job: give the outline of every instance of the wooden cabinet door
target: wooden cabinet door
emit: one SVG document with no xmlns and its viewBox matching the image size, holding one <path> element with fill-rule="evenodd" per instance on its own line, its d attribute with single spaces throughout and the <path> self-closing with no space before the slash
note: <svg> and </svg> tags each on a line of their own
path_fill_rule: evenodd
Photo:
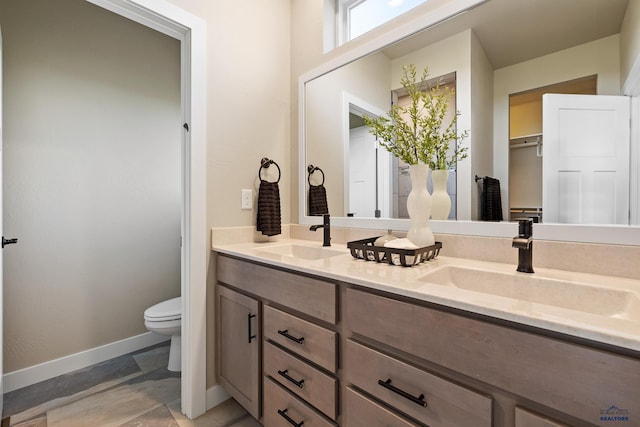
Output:
<svg viewBox="0 0 640 427">
<path fill-rule="evenodd" d="M 224 287 L 218 285 L 217 305 L 219 324 L 219 363 L 220 380 L 225 389 L 256 419 L 260 419 L 260 396 L 261 380 L 259 359 L 260 355 L 261 330 L 258 301 Z"/>
<path fill-rule="evenodd" d="M 406 419 L 400 415 L 386 408 L 348 387 L 346 390 L 346 410 L 344 416 L 344 427 L 386 427 L 390 426 L 397 427 L 417 427 L 417 424 Z"/>
<path fill-rule="evenodd" d="M 519 407 L 515 407 L 515 427 L 569 427 L 568 425 L 553 420 L 534 413 Z"/>
</svg>

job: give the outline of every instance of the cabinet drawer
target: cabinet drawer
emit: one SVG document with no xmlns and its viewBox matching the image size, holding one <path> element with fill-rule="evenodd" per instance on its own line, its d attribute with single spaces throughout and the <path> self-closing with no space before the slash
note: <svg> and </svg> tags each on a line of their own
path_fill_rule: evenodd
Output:
<svg viewBox="0 0 640 427">
<path fill-rule="evenodd" d="M 337 337 L 335 332 L 288 314 L 269 306 L 264 306 L 264 337 L 285 347 L 307 359 L 333 372 L 336 372 L 336 345 Z"/>
<path fill-rule="evenodd" d="M 346 290 L 344 322 L 354 334 L 366 337 L 479 381 L 486 383 L 532 401 L 593 424 L 601 424 L 600 411 L 614 405 L 640 415 L 640 359 L 519 329 L 515 323 L 512 327 L 416 304 L 402 301 L 350 288 Z"/>
<path fill-rule="evenodd" d="M 345 427 L 386 427 L 390 426 L 399 427 L 416 427 L 419 425 L 409 421 L 358 393 L 349 387 L 346 392 L 346 402 Z"/>
<path fill-rule="evenodd" d="M 289 393 L 267 377 L 264 377 L 264 398 L 263 425 L 270 427 L 290 427 L 295 424 L 307 427 L 334 427 L 335 425 L 326 419 L 295 396 Z"/>
<path fill-rule="evenodd" d="M 232 286 L 246 291 L 267 300 L 272 301 L 321 320 L 334 324 L 336 323 L 336 299 L 337 289 L 335 284 L 253 263 L 219 255 L 216 259 L 217 265 L 217 280 Z"/>
<path fill-rule="evenodd" d="M 519 407 L 515 407 L 515 427 L 569 427 L 568 425 L 550 419 L 539 415 Z"/>
<path fill-rule="evenodd" d="M 271 343 L 265 342 L 263 349 L 263 372 L 300 397 L 333 419 L 337 416 L 336 410 L 337 380 L 306 363 L 280 349 Z"/>
<path fill-rule="evenodd" d="M 492 420 L 492 402 L 490 398 L 457 385 L 369 348 L 349 340 L 346 345 L 345 371 L 348 383 L 353 384 L 393 407 L 432 427 L 439 426 L 445 427 L 458 426 L 472 427 L 491 426 Z"/>
</svg>

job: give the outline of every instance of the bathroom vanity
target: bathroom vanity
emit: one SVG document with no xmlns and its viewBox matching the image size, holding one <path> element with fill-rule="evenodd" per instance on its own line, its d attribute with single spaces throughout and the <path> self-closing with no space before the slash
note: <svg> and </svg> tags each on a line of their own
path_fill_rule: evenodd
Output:
<svg viewBox="0 0 640 427">
<path fill-rule="evenodd" d="M 640 426 L 640 283 L 630 279 L 609 278 L 601 294 L 597 283 L 606 277 L 543 269 L 530 283 L 519 282 L 523 273 L 514 273 L 515 266 L 442 257 L 416 267 L 406 268 L 353 259 L 346 250 L 320 248 L 317 243 L 289 243 L 232 245 L 216 248 L 217 287 L 216 296 L 219 380 L 228 392 L 266 426 L 436 426 L 503 427 L 594 426 Z M 532 291 L 510 294 L 494 282 L 503 281 L 516 290 L 525 285 L 551 295 L 555 293 L 544 286 L 557 286 L 557 295 L 541 296 Z M 571 286 L 584 286 L 586 299 L 600 299 L 591 305 L 570 300 Z M 469 280 L 481 284 L 484 289 L 458 287 Z"/>
</svg>

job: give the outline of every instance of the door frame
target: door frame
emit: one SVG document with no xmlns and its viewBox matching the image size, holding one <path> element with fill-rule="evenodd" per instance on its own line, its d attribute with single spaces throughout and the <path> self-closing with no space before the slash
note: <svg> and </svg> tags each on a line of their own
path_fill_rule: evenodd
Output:
<svg viewBox="0 0 640 427">
<path fill-rule="evenodd" d="M 206 216 L 206 140 L 206 23 L 203 19 L 189 13 L 166 0 L 85 0 L 91 3 L 146 26 L 180 41 L 181 50 L 181 111 L 183 123 L 187 125 L 182 132 L 181 179 L 181 229 L 182 235 L 181 258 L 182 332 L 182 349 L 181 398 L 182 412 L 192 420 L 206 411 L 206 268 L 207 261 Z"/>
<path fill-rule="evenodd" d="M 350 170 L 349 166 L 350 162 L 350 139 L 349 116 L 351 112 L 357 113 L 361 117 L 366 114 L 377 117 L 388 115 L 385 111 L 363 100 L 348 92 L 344 91 L 342 103 L 342 137 L 343 159 L 343 199 L 344 215 L 346 216 L 350 202 L 350 187 L 349 180 Z M 390 166 L 379 172 L 376 191 L 380 192 L 380 187 L 384 183 L 381 194 L 379 192 L 379 202 L 380 210 L 383 212 L 382 217 L 390 217 L 392 212 L 391 182 Z M 378 166 L 386 162 L 390 162 L 390 154 L 385 150 L 379 150 L 381 158 L 378 162 Z"/>
<path fill-rule="evenodd" d="M 0 236 L 4 236 L 3 223 L 3 192 L 2 171 L 4 150 L 3 143 L 3 57 L 3 45 L 2 32 L 0 27 Z M 3 366 L 4 360 L 3 356 L 4 352 L 3 344 L 4 340 L 4 325 L 3 318 L 4 314 L 3 281 L 3 254 L 0 252 L 0 419 L 3 415 L 4 375 L 4 370 Z"/>
</svg>

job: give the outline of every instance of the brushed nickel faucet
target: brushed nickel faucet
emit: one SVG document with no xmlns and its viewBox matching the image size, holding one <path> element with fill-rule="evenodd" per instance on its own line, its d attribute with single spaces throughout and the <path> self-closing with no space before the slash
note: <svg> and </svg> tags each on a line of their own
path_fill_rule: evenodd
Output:
<svg viewBox="0 0 640 427">
<path fill-rule="evenodd" d="M 525 273 L 534 273 L 532 265 L 532 251 L 533 241 L 532 237 L 533 219 L 519 219 L 519 227 L 518 236 L 513 238 L 512 247 L 517 248 L 518 250 L 518 264 L 517 271 Z"/>
<path fill-rule="evenodd" d="M 323 224 L 317 225 L 313 225 L 310 227 L 310 231 L 315 231 L 319 229 L 319 228 L 323 228 L 323 247 L 327 247 L 331 246 L 330 241 L 331 240 L 330 233 L 330 214 L 323 214 Z"/>
</svg>

